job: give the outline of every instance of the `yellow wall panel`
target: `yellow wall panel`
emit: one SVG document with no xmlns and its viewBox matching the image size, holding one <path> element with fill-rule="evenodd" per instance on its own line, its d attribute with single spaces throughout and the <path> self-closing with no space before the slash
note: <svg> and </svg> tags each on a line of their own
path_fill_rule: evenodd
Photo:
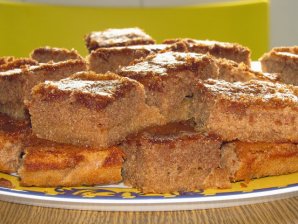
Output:
<svg viewBox="0 0 298 224">
<path fill-rule="evenodd" d="M 268 1 L 264 0 L 252 0 L 223 4 L 215 4 L 199 6 L 195 6 L 163 8 L 108 8 L 46 5 L 42 4 L 14 3 L 7 1 L 0 1 L 0 25 L 1 29 L 0 42 L 0 56 L 4 55 L 27 56 L 32 49 L 38 47 L 45 45 L 78 49 L 83 55 L 87 54 L 84 44 L 83 38 L 85 34 L 95 30 L 102 30 L 108 28 L 132 27 L 137 26 L 142 28 L 159 42 L 166 38 L 185 37 L 200 39 L 206 39 L 235 42 L 238 42 L 252 49 L 254 59 L 258 58 L 262 53 L 268 50 Z"/>
</svg>

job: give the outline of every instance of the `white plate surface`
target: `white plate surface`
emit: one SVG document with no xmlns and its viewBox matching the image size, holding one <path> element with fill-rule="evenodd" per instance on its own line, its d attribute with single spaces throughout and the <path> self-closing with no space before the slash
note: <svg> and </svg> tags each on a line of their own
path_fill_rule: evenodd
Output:
<svg viewBox="0 0 298 224">
<path fill-rule="evenodd" d="M 203 191 L 186 192 L 182 193 L 177 192 L 170 194 L 143 194 L 135 189 L 124 187 L 122 184 L 110 186 L 87 187 L 67 188 L 51 188 L 21 187 L 17 177 L 10 175 L 0 173 L 1 184 L 6 184 L 10 187 L 0 187 L 0 200 L 8 201 L 17 203 L 41 206 L 69 209 L 91 210 L 114 211 L 159 211 L 182 210 L 202 209 L 234 206 L 248 204 L 265 202 L 288 197 L 298 196 L 298 173 L 274 177 L 269 177 L 251 181 L 247 184 L 241 183 L 234 183 L 231 189 L 222 190 L 210 189 Z"/>
</svg>

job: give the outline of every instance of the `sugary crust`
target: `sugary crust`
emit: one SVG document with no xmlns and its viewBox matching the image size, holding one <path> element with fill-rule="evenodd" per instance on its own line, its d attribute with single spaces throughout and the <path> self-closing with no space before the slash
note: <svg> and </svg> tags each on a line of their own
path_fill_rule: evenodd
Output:
<svg viewBox="0 0 298 224">
<path fill-rule="evenodd" d="M 108 59 L 111 55 L 116 54 L 121 54 L 124 58 L 127 54 L 131 54 L 132 52 L 139 51 L 144 51 L 149 54 L 150 53 L 155 53 L 162 50 L 166 49 L 169 46 L 165 44 L 151 44 L 149 45 L 137 45 L 125 46 L 113 47 L 103 48 L 99 48 L 95 50 L 90 53 L 90 56 L 95 57 L 103 58 Z"/>
<path fill-rule="evenodd" d="M 135 60 L 140 58 L 145 57 L 152 53 L 156 53 L 157 52 L 165 49 L 168 45 L 159 45 L 155 44 L 153 45 L 135 45 L 129 46 L 119 47 L 99 48 L 91 52 L 91 53 L 88 57 L 89 67 L 90 65 L 90 70 L 97 72 L 104 73 L 108 71 L 113 72 L 118 71 L 119 67 L 127 66 Z"/>
<path fill-rule="evenodd" d="M 13 61 L 14 59 L 15 61 L 15 57 L 11 56 L 3 56 L 5 57 L 0 57 L 0 66 L 4 64 L 6 64 Z"/>
<path fill-rule="evenodd" d="M 270 51 L 264 54 L 259 60 L 260 61 L 262 66 L 262 70 L 266 72 L 283 72 L 285 66 L 291 66 L 295 65 L 298 66 L 298 46 L 295 46 L 291 47 L 278 47 L 274 48 Z M 274 67 L 270 64 L 272 63 L 278 63 L 279 67 L 274 66 Z"/>
<path fill-rule="evenodd" d="M 172 44 L 171 49 L 171 50 L 176 51 L 184 51 L 200 53 L 208 53 L 216 57 L 222 58 L 226 58 L 237 62 L 238 63 L 242 62 L 247 65 L 250 65 L 250 51 L 248 48 L 236 43 L 221 42 L 217 41 L 203 40 L 197 40 L 185 38 L 186 39 L 172 39 L 166 40 L 162 43 L 167 44 Z"/>
<path fill-rule="evenodd" d="M 33 66 L 28 69 L 28 72 L 43 72 L 47 73 L 54 72 L 60 69 L 64 69 L 67 71 L 68 68 L 70 70 L 76 66 L 79 67 L 83 68 L 81 69 L 83 70 L 87 68 L 86 63 L 84 60 L 78 59 L 80 60 L 73 60 L 63 61 L 55 63 L 51 63 L 41 64 L 38 66 Z"/>
<path fill-rule="evenodd" d="M 89 51 L 90 52 L 98 48 L 107 47 L 137 45 L 154 44 L 155 42 L 152 38 L 139 28 L 125 28 L 123 29 L 109 29 L 99 32 L 92 32 L 85 37 L 85 39 L 86 45 Z"/>
<path fill-rule="evenodd" d="M 211 97 L 216 97 L 217 101 L 222 100 L 227 100 L 234 103 L 241 103 L 245 108 L 245 105 L 261 105 L 268 108 L 274 107 L 275 108 L 279 108 L 290 107 L 295 110 L 298 110 L 298 87 L 289 85 L 282 84 L 256 80 L 252 80 L 248 82 L 239 82 L 231 83 L 221 80 L 214 80 L 210 79 L 203 82 L 199 82 L 197 86 L 200 92 L 202 92 Z"/>
<path fill-rule="evenodd" d="M 12 58 L 11 60 L 10 56 L 8 59 L 3 59 L 4 64 L 3 62 L 2 65 L 0 61 L 0 72 L 2 72 L 15 69 L 18 68 L 20 68 L 32 65 L 38 65 L 38 62 L 32 59 L 28 58 Z"/>
<path fill-rule="evenodd" d="M 229 172 L 230 177 L 232 181 L 249 180 L 255 178 L 259 178 L 267 176 L 283 175 L 291 173 L 298 172 L 298 145 L 289 143 L 253 143 L 241 142 L 238 141 L 234 142 L 225 144 L 222 148 L 222 156 L 221 163 L 223 167 L 226 167 Z"/>
<path fill-rule="evenodd" d="M 274 48 L 270 51 L 264 54 L 259 60 L 261 62 L 262 70 L 266 72 L 277 73 L 279 73 L 280 81 L 289 84 L 298 85 L 298 46 L 294 46 L 292 47 L 282 47 Z"/>
<path fill-rule="evenodd" d="M 193 53 L 173 52 L 165 52 L 161 53 L 155 54 L 150 55 L 144 59 L 137 62 L 131 66 L 123 67 L 119 73 L 120 75 L 137 80 L 147 87 L 148 89 L 153 90 L 160 91 L 163 85 L 162 80 L 164 80 L 173 77 L 173 74 L 181 72 L 192 72 L 196 74 L 200 72 L 203 68 L 205 68 L 213 62 L 211 58 L 205 55 Z M 214 74 L 210 74 L 210 76 L 214 76 Z"/>
<path fill-rule="evenodd" d="M 82 60 L 68 60 L 70 61 L 66 61 L 55 63 L 40 64 L 35 66 L 32 66 L 24 67 L 20 69 L 15 69 L 4 72 L 0 72 L 0 80 L 3 79 L 9 80 L 18 79 L 22 78 L 22 76 L 27 76 L 31 74 L 33 74 L 37 72 L 42 72 L 47 73 L 54 72 L 60 69 L 70 69 L 74 67 L 75 66 L 81 66 L 86 69 L 86 63 Z"/>
<path fill-rule="evenodd" d="M 273 48 L 270 52 L 266 53 L 262 56 L 260 60 L 262 61 L 263 59 L 271 57 L 276 57 L 280 59 L 287 60 L 291 60 L 297 63 L 298 63 L 298 46 L 293 46 L 291 47 L 279 47 Z"/>
<path fill-rule="evenodd" d="M 32 93 L 33 95 L 43 101 L 49 101 L 62 100 L 71 97 L 74 103 L 80 104 L 90 109 L 101 110 L 108 106 L 110 104 L 116 101 L 120 98 L 124 97 L 130 92 L 137 88 L 141 88 L 139 83 L 133 80 L 123 77 L 117 75 L 112 73 L 104 74 L 97 74 L 93 72 L 89 71 L 87 72 L 81 72 L 69 78 L 58 81 L 47 81 L 38 85 L 33 88 Z"/>
<path fill-rule="evenodd" d="M 76 50 L 72 49 L 70 50 L 63 48 L 55 48 L 47 46 L 45 47 L 43 47 L 35 49 L 30 53 L 31 58 L 39 62 L 40 63 L 56 62 L 69 60 L 74 59 L 78 59 L 83 60 L 83 59 Z"/>
<path fill-rule="evenodd" d="M 245 82 L 251 80 L 260 80 L 276 82 L 279 81 L 279 75 L 277 74 L 268 73 L 264 73 L 252 70 L 250 67 L 243 63 L 237 63 L 231 60 L 228 60 L 223 58 L 219 58 L 215 60 L 219 68 L 219 79 L 222 79 L 229 82 L 234 82 L 238 81 Z"/>
</svg>

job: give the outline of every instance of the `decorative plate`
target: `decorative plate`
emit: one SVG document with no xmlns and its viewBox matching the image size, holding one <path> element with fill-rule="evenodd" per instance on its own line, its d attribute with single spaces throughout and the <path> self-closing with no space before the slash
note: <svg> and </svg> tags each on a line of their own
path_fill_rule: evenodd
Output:
<svg viewBox="0 0 298 224">
<path fill-rule="evenodd" d="M 170 194 L 144 194 L 137 190 L 132 188 L 128 188 L 121 184 L 117 185 L 86 187 L 63 187 L 51 188 L 21 187 L 17 176 L 0 173 L 0 200 L 24 204 L 69 209 L 91 210 L 114 211 L 154 211 L 187 210 L 225 207 L 265 202 L 288 197 L 298 196 L 298 173 L 286 175 L 270 177 L 253 180 L 248 183 L 241 182 L 233 183 L 231 189 L 220 190 L 218 189 L 208 189 L 203 191 L 183 192 L 177 192 Z M 255 70 L 260 70 L 260 62 L 253 62 L 251 67 Z"/>
<path fill-rule="evenodd" d="M 170 194 L 143 194 L 135 189 L 125 187 L 121 184 L 117 185 L 86 187 L 66 187 L 48 188 L 26 187 L 21 187 L 17 176 L 0 173 L 0 200 L 32 205 L 70 209 L 92 210 L 113 211 L 158 211 L 181 210 L 201 209 L 233 206 L 264 202 L 294 196 L 298 196 L 298 173 L 273 177 L 269 177 L 253 180 L 246 184 L 243 182 L 234 183 L 231 189 L 220 190 L 216 189 L 208 189 L 203 191 L 183 192 L 181 193 L 177 192 Z"/>
</svg>

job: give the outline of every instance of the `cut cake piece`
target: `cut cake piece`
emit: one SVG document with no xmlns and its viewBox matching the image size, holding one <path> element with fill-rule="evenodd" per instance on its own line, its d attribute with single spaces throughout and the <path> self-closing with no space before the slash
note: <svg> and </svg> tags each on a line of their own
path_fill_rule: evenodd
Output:
<svg viewBox="0 0 298 224">
<path fill-rule="evenodd" d="M 289 142 L 298 143 L 298 88 L 294 86 L 255 80 L 243 83 L 239 82 L 231 83 L 221 80 L 214 80 L 210 79 L 198 83 L 194 101 L 195 120 L 197 124 L 197 129 L 217 134 L 225 141 L 238 140 L 252 142 Z"/>
<path fill-rule="evenodd" d="M 235 62 L 240 63 L 242 62 L 250 67 L 250 52 L 249 48 L 248 48 L 236 43 L 221 42 L 217 41 L 203 40 L 199 40 L 184 38 L 186 39 L 170 39 L 163 42 L 165 44 L 173 44 L 170 48 L 174 51 L 186 51 L 199 53 L 204 54 L 210 53 L 209 54 L 219 58 L 224 58 L 235 61 Z"/>
<path fill-rule="evenodd" d="M 294 46 L 292 47 L 280 47 L 274 48 L 269 52 L 265 53 L 259 60 L 261 63 L 262 69 L 264 72 L 275 73 L 279 73 L 280 81 L 289 84 L 298 85 L 298 46 Z"/>
<path fill-rule="evenodd" d="M 150 105 L 158 107 L 161 113 L 165 118 L 167 122 L 186 120 L 191 118 L 190 109 L 192 101 L 192 98 L 196 82 L 201 79 L 214 78 L 218 78 L 218 69 L 214 60 L 208 56 L 194 53 L 172 52 L 164 52 L 151 55 L 144 59 L 130 66 L 124 67 L 118 72 L 119 75 L 134 79 L 138 81 L 144 85 L 146 91 L 147 103 Z"/>
<path fill-rule="evenodd" d="M 12 119 L 6 115 L 0 114 L 0 172 L 9 173 L 16 173 L 17 171 L 21 178 L 21 186 L 41 186 L 45 187 L 64 186 L 94 185 L 99 184 L 112 184 L 122 181 L 121 172 L 124 154 L 122 150 L 116 147 L 104 148 L 96 148 L 78 147 L 64 144 L 60 144 L 42 139 L 37 138 L 32 132 L 28 121 L 21 121 Z"/>
<path fill-rule="evenodd" d="M 38 65 L 38 62 L 30 58 L 17 58 L 11 57 L 7 56 L 9 57 L 4 57 L 0 58 L 0 72 L 2 72 L 18 68 L 21 68 L 27 66 L 34 65 Z"/>
<path fill-rule="evenodd" d="M 83 59 L 76 50 L 72 49 L 70 50 L 63 48 L 58 48 L 46 46 L 47 47 L 41 47 L 33 50 L 30 56 L 31 56 L 31 58 L 39 62 L 40 63 L 57 62 L 70 60 L 72 59 L 73 60 L 78 59 L 83 60 Z"/>
<path fill-rule="evenodd" d="M 78 73 L 72 77 L 58 81 L 47 81 L 38 85 L 33 89 L 32 100 L 29 104 L 29 110 L 31 117 L 33 131 L 38 137 L 63 143 L 68 143 L 76 145 L 87 145 L 97 147 L 105 147 L 116 144 L 125 139 L 126 136 L 148 126 L 159 124 L 163 119 L 157 108 L 151 107 L 145 104 L 145 92 L 143 86 L 136 81 L 113 74 L 100 75 L 90 71 Z"/>
<path fill-rule="evenodd" d="M 11 56 L 2 56 L 4 57 L 0 57 L 0 66 L 4 64 L 6 64 L 13 61 L 14 59 L 15 61 L 15 57 Z"/>
<path fill-rule="evenodd" d="M 47 187 L 68 186 L 95 185 L 114 184 L 119 183 L 122 179 L 121 172 L 124 154 L 120 148 L 112 147 L 103 149 L 80 147 L 69 145 L 59 144 L 51 142 L 44 142 L 35 145 L 26 147 L 24 151 L 24 155 L 22 163 L 18 171 L 21 179 L 20 185 L 25 186 L 34 186 Z"/>
<path fill-rule="evenodd" d="M 173 44 L 168 46 L 164 51 L 188 52 L 199 53 L 203 53 L 207 54 L 212 57 L 213 57 L 216 62 L 219 69 L 219 75 L 218 79 L 222 79 L 229 82 L 234 82 L 239 81 L 243 82 L 255 79 L 260 80 L 270 81 L 274 82 L 279 81 L 279 75 L 277 74 L 264 73 L 260 71 L 255 71 L 250 68 L 250 63 L 236 62 L 233 58 L 234 54 L 230 52 L 231 56 L 230 57 L 228 53 L 226 56 L 222 55 L 222 56 L 216 54 L 217 51 L 212 48 L 215 46 L 220 47 L 226 51 L 233 48 L 232 46 L 235 45 L 234 48 L 239 50 L 235 50 L 236 52 L 240 51 L 241 47 L 236 44 L 219 42 L 199 41 L 188 39 L 184 39 Z M 202 48 L 204 42 L 210 48 Z M 169 39 L 169 43 L 173 42 L 176 40 L 170 41 Z M 198 44 L 192 44 L 198 42 Z M 210 44 L 214 42 L 214 45 Z M 250 60 L 248 55 L 248 61 Z"/>
<path fill-rule="evenodd" d="M 30 126 L 29 122 L 25 121 L 18 121 L 14 120 L 3 114 L 0 114 L 0 172 L 8 173 L 12 173 L 16 172 L 20 164 L 21 154 L 23 150 L 24 143 L 24 139 L 30 131 Z"/>
<path fill-rule="evenodd" d="M 121 29 L 107 29 L 103 31 L 93 32 L 92 32 L 85 37 L 86 46 L 89 51 L 90 52 L 98 48 L 109 47 L 122 46 L 137 45 L 141 45 L 154 44 L 155 42 L 151 37 L 142 30 L 139 28 L 123 28 Z"/>
<path fill-rule="evenodd" d="M 81 60 L 70 60 L 68 61 L 49 64 L 42 64 L 35 66 L 31 66 L 20 69 L 15 69 L 3 72 L 0 72 L 0 112 L 5 113 L 17 119 L 26 119 L 26 109 L 24 101 L 29 100 L 31 96 L 31 91 L 32 87 L 41 82 L 48 80 L 58 80 L 69 76 L 77 72 L 86 70 L 86 63 Z"/>
<path fill-rule="evenodd" d="M 219 69 L 219 75 L 218 79 L 221 79 L 230 82 L 235 82 L 239 81 L 242 82 L 246 82 L 252 80 L 261 80 L 265 81 L 278 82 L 279 80 L 279 75 L 274 73 L 265 73 L 257 71 L 252 70 L 250 67 L 243 63 L 237 63 L 231 60 L 226 59 L 222 58 L 218 58 L 217 60 L 216 58 L 217 65 Z"/>
<path fill-rule="evenodd" d="M 229 179 L 226 171 L 219 168 L 220 162 L 220 152 L 221 140 L 215 136 L 208 135 L 195 132 L 192 126 L 186 123 L 171 123 L 164 126 L 150 128 L 136 135 L 130 137 L 122 146 L 126 155 L 126 157 L 123 168 L 123 178 L 124 184 L 140 189 L 143 193 L 165 193 L 181 191 L 191 191 L 208 188 L 226 188 L 230 187 Z"/>
<path fill-rule="evenodd" d="M 291 173 L 298 172 L 298 145 L 290 143 L 252 143 L 236 141 L 236 142 L 227 143 L 223 145 L 222 150 L 221 166 L 227 169 L 229 173 L 231 181 L 236 181 L 245 180 L 247 181 L 254 178 L 259 178 L 269 176 L 282 175 Z"/>
<path fill-rule="evenodd" d="M 117 72 L 120 67 L 127 66 L 131 63 L 136 59 L 140 59 L 140 58 L 148 56 L 148 55 L 165 49 L 169 45 L 161 45 L 154 44 L 150 45 L 138 45 L 119 47 L 99 48 L 91 52 L 91 53 L 88 57 L 88 59 L 90 70 L 94 71 L 98 73 L 105 73 L 109 71 L 112 72 Z"/>
</svg>

